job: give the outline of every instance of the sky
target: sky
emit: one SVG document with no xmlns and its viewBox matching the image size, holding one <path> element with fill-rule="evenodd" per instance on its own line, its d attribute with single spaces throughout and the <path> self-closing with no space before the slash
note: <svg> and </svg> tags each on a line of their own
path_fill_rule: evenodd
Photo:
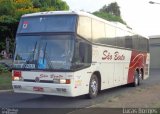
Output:
<svg viewBox="0 0 160 114">
<path fill-rule="evenodd" d="M 156 35 L 160 35 L 160 4 L 149 4 L 149 2 L 150 0 L 63 0 L 66 1 L 69 6 L 70 6 L 70 10 L 83 10 L 87 12 L 93 12 L 98 10 L 104 6 L 105 4 L 107 5 L 113 2 L 117 2 L 120 7 L 121 15 L 121 16 L 123 19 L 127 24 L 129 26 L 135 31 L 140 34 L 142 34 L 148 36 Z M 160 0 L 151 0 L 153 1 L 159 3 L 160 3 Z"/>
</svg>

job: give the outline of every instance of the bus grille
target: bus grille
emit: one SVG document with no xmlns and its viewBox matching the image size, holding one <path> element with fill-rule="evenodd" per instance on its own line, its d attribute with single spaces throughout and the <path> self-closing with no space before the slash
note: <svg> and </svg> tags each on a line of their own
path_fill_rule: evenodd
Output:
<svg viewBox="0 0 160 114">
<path fill-rule="evenodd" d="M 30 82 L 43 83 L 53 83 L 53 81 L 51 80 L 39 80 L 38 82 L 34 80 L 30 79 L 25 79 L 22 81 L 26 82 Z"/>
</svg>

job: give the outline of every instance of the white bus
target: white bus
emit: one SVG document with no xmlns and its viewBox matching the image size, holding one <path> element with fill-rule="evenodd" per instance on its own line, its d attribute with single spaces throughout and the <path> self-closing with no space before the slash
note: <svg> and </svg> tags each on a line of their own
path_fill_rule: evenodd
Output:
<svg viewBox="0 0 160 114">
<path fill-rule="evenodd" d="M 137 34 L 123 24 L 109 22 L 93 15 L 84 12 L 66 11 L 53 11 L 49 12 L 43 12 L 23 15 L 18 28 L 16 38 L 16 46 L 13 65 L 12 78 L 12 85 L 15 93 L 27 93 L 62 96 L 73 97 L 86 94 L 90 98 L 96 97 L 99 91 L 102 90 L 126 84 L 131 84 L 134 86 L 138 86 L 141 81 L 149 77 L 149 55 L 148 38 Z"/>
</svg>

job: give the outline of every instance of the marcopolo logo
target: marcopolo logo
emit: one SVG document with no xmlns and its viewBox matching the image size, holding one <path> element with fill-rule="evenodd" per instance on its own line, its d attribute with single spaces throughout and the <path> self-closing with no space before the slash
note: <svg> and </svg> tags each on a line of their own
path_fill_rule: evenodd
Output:
<svg viewBox="0 0 160 114">
<path fill-rule="evenodd" d="M 40 81 L 39 77 L 36 77 L 35 80 L 35 82 L 40 82 Z"/>
<path fill-rule="evenodd" d="M 23 29 L 26 29 L 28 27 L 28 23 L 29 22 L 25 21 L 23 23 Z"/>
</svg>

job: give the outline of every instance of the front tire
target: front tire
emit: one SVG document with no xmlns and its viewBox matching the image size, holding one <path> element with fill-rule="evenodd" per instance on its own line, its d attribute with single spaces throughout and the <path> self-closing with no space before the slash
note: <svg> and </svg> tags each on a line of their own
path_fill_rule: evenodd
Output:
<svg viewBox="0 0 160 114">
<path fill-rule="evenodd" d="M 99 87 L 98 80 L 97 76 L 96 76 L 94 73 L 91 77 L 89 85 L 89 94 L 86 96 L 90 99 L 92 99 L 96 97 L 97 96 Z"/>
</svg>

